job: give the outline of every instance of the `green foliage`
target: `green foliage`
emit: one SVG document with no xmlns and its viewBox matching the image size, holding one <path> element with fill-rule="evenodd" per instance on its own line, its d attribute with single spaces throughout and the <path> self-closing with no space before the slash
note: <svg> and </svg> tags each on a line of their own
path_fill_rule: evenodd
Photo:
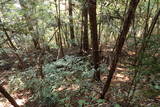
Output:
<svg viewBox="0 0 160 107">
<path fill-rule="evenodd" d="M 118 104 L 114 104 L 114 107 L 122 107 Z"/>
<path fill-rule="evenodd" d="M 100 104 L 105 102 L 105 100 L 103 99 L 99 99 L 95 101 Z"/>
<path fill-rule="evenodd" d="M 4 60 L 0 60 L 0 66 L 4 66 L 4 65 L 8 64 L 8 62 Z"/>
<path fill-rule="evenodd" d="M 79 100 L 78 103 L 80 107 L 84 107 L 82 106 L 86 104 L 86 101 L 84 100 Z"/>
<path fill-rule="evenodd" d="M 58 103 L 63 105 L 64 104 L 72 99 L 72 97 L 76 96 L 76 95 L 80 97 L 83 93 L 87 93 L 91 90 L 89 90 L 84 87 L 89 87 L 93 84 L 87 80 L 91 79 L 94 71 L 88 60 L 84 57 L 66 56 L 65 57 L 49 64 L 46 64 L 43 69 L 43 74 L 44 72 L 45 77 L 44 79 L 40 79 L 36 77 L 36 72 L 35 68 L 29 68 L 27 71 L 19 73 L 11 77 L 9 83 L 10 81 L 10 90 L 14 91 L 30 90 L 33 94 L 29 101 L 38 101 L 40 105 L 41 104 L 45 104 L 47 103 L 49 104 Z M 90 103 L 85 103 L 85 100 L 80 100 L 78 101 L 79 105 L 89 104 Z M 93 99 L 92 102 L 101 103 L 105 102 L 102 100 Z"/>
<path fill-rule="evenodd" d="M 142 61 L 143 65 L 143 69 L 144 71 L 142 73 L 145 77 L 146 75 L 149 80 L 149 84 L 151 85 L 149 85 L 152 89 L 159 90 L 160 92 L 160 71 L 159 73 L 160 69 L 160 62 L 159 57 L 160 59 L 159 52 L 160 52 L 159 48 L 160 46 L 159 41 L 155 41 L 155 40 L 159 40 L 160 36 L 158 35 L 152 35 L 150 40 L 148 42 L 148 46 L 147 51 L 144 55 L 144 57 Z"/>
<path fill-rule="evenodd" d="M 10 91 L 14 92 L 17 91 L 28 90 L 28 91 L 30 90 L 33 94 L 31 98 L 30 97 L 30 101 L 37 101 L 38 99 L 38 103 L 41 104 L 41 103 L 44 104 L 54 104 L 57 100 L 57 94 L 52 91 L 52 86 L 49 86 L 49 81 L 47 80 L 40 80 L 40 79 L 36 77 L 36 74 L 33 68 L 31 69 L 29 69 L 29 70 L 22 73 L 20 73 L 11 77 L 9 82 L 10 84 Z"/>
<path fill-rule="evenodd" d="M 70 25 L 69 20 L 70 18 L 68 12 L 67 3 L 62 3 L 60 0 L 1 0 L 0 3 L 0 18 L 2 22 L 0 22 L 0 54 L 6 53 L 13 55 L 15 53 L 19 54 L 22 59 L 27 62 L 27 58 L 23 58 L 23 55 L 26 51 L 27 53 L 32 51 L 33 39 L 36 39 L 39 43 L 41 48 L 48 46 L 55 49 L 59 48 L 57 41 L 55 38 L 56 36 L 58 40 L 58 14 L 56 13 L 56 9 L 58 1 L 61 2 L 60 14 L 62 44 L 65 48 L 69 44 L 75 43 L 77 45 L 81 42 L 82 28 L 82 8 L 84 4 L 84 0 L 73 0 L 73 20 L 76 40 L 74 41 L 70 39 L 69 27 Z M 95 71 L 86 57 L 66 56 L 64 58 L 48 64 L 43 65 L 43 71 L 45 78 L 40 80 L 36 75 L 36 67 L 32 67 L 28 69 L 23 72 L 17 73 L 9 78 L 10 91 L 14 92 L 19 91 L 31 91 L 32 96 L 29 101 L 38 101 L 39 104 L 48 104 L 48 106 L 52 104 L 58 103 L 66 106 L 70 106 L 73 98 L 78 97 L 76 104 L 79 104 L 79 106 L 86 106 L 88 105 L 104 103 L 104 100 L 97 100 L 97 93 L 88 89 L 96 84 L 90 81 Z M 123 24 L 125 14 L 129 4 L 129 0 L 97 0 L 97 29 L 100 39 L 99 43 L 102 45 L 107 42 L 107 46 L 111 42 L 116 39 L 121 29 L 121 25 Z M 149 40 L 145 40 L 148 42 L 146 50 L 142 55 L 140 59 L 142 63 L 141 63 L 140 67 L 130 66 L 129 71 L 139 70 L 140 72 L 135 81 L 140 81 L 148 87 L 152 90 L 151 93 L 153 92 L 157 93 L 160 92 L 160 47 L 160 35 L 154 31 Z M 148 0 L 146 3 L 142 0 L 138 6 L 135 16 L 134 26 L 132 26 L 128 36 L 129 41 L 131 39 L 127 44 L 130 50 L 135 52 L 135 45 L 139 48 L 141 43 L 144 42 L 142 36 L 145 24 L 146 17 L 148 5 Z M 149 24 L 151 20 L 152 20 L 156 10 L 158 9 L 157 2 L 159 0 L 150 0 Z M 13 51 L 8 45 L 8 39 L 5 34 L 7 32 L 13 43 L 18 49 L 17 51 L 13 53 Z M 106 73 L 107 69 L 105 64 L 101 64 L 98 69 L 102 73 Z M 0 59 L 0 67 L 10 64 L 10 62 L 2 59 L 4 58 Z M 123 97 L 126 94 L 120 92 L 111 95 Z M 128 61 L 134 61 L 134 55 L 129 58 Z M 121 105 L 115 104 L 115 107 L 119 107 Z M 18 65 L 18 60 L 13 63 Z M 133 72 L 128 72 L 133 76 Z M 118 90 L 115 87 L 113 90 L 114 91 Z M 53 38 L 49 43 L 48 41 L 53 37 Z M 86 4 L 86 8 L 90 5 Z M 89 43 L 91 39 L 89 35 Z M 7 30 L 4 31 L 3 27 Z M 12 68 L 13 71 L 17 70 Z M 90 29 L 88 33 L 90 34 Z M 100 87 L 95 87 L 98 89 Z M 151 95 L 149 91 L 149 95 L 147 96 Z M 138 84 L 142 84 L 138 82 Z"/>
</svg>

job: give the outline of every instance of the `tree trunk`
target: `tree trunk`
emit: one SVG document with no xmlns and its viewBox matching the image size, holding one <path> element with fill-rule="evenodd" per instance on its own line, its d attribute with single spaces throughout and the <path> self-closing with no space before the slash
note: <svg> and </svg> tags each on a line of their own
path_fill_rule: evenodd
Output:
<svg viewBox="0 0 160 107">
<path fill-rule="evenodd" d="M 83 34 L 84 30 L 83 31 L 84 27 L 83 29 L 84 26 L 84 18 L 82 17 L 84 17 L 83 13 L 83 9 L 82 7 L 81 16 L 81 30 L 80 43 L 80 52 L 82 55 L 83 51 L 83 36 L 84 32 Z"/>
<path fill-rule="evenodd" d="M 22 69 L 26 66 L 25 65 L 22 59 L 19 55 L 19 54 L 16 53 L 17 50 L 16 45 L 15 47 L 8 33 L 7 32 L 7 31 L 2 23 L 2 27 L 4 32 L 6 36 L 8 41 L 10 42 L 8 43 L 11 49 L 12 48 L 14 51 L 14 53 L 19 61 L 19 65 L 18 65 L 20 69 Z M 3 23 L 1 19 L 0 18 L 0 22 Z"/>
<path fill-rule="evenodd" d="M 7 40 L 8 40 L 11 47 L 11 49 L 12 47 L 14 51 L 15 50 L 16 52 L 17 49 L 15 45 L 13 43 L 8 33 L 7 34 L 7 30 L 6 30 L 4 25 L 2 24 L 2 28 L 7 38 Z M 2 23 L 3 23 L 1 19 L 0 18 L 0 23 Z"/>
<path fill-rule="evenodd" d="M 71 42 L 71 46 L 75 46 L 75 42 L 74 29 L 73 21 L 73 17 L 72 10 L 73 12 L 72 5 L 72 0 L 69 0 L 68 4 L 69 2 L 69 19 L 70 25 L 69 23 L 70 29 L 70 36 Z"/>
<path fill-rule="evenodd" d="M 32 21 L 31 16 L 26 13 L 25 12 L 24 17 L 28 26 L 28 30 L 31 32 L 35 31 L 34 30 L 33 25 L 31 22 Z M 33 45 L 34 45 L 35 49 L 41 49 L 39 41 L 39 36 L 37 34 L 31 33 Z M 24 9 L 26 12 L 26 9 L 31 9 L 29 7 L 28 8 L 24 2 L 21 1 L 23 0 L 19 0 L 20 5 L 23 11 Z M 30 10 L 30 11 L 31 11 L 32 10 Z M 32 12 L 32 14 L 33 14 L 33 13 Z"/>
<path fill-rule="evenodd" d="M 160 20 L 158 20 L 157 25 L 157 35 L 159 35 L 160 33 Z M 159 0 L 157 0 L 157 11 L 159 9 L 160 5 Z"/>
<path fill-rule="evenodd" d="M 32 39 L 35 49 L 38 49 L 36 50 L 41 49 L 40 46 L 39 42 L 39 38 L 32 37 Z"/>
<path fill-rule="evenodd" d="M 137 77 L 140 72 L 140 70 L 144 54 L 146 48 L 148 43 L 149 38 L 150 40 L 151 33 L 152 33 L 155 26 L 158 20 L 158 18 L 160 15 L 160 8 L 154 17 L 152 21 L 150 27 L 149 25 L 149 29 L 147 24 L 144 29 L 143 40 L 140 48 L 137 54 L 137 56 L 135 60 L 134 64 L 138 69 L 135 70 L 134 78 L 132 80 L 131 87 L 127 97 L 127 101 L 126 99 L 128 105 L 128 107 L 134 95 L 137 85 L 138 80 L 137 82 L 136 79 L 137 78 L 139 77 Z M 147 27 L 147 31 L 146 29 Z"/>
<path fill-rule="evenodd" d="M 58 19 L 57 17 L 58 21 L 58 31 L 59 29 L 58 35 L 59 33 L 58 38 L 58 43 L 59 47 L 57 59 L 59 59 L 63 57 L 64 57 L 63 47 L 62 43 L 61 30 L 61 21 L 60 8 L 60 0 L 58 2 L 58 9 L 57 7 L 57 3 L 56 6 L 56 10 L 58 14 Z"/>
<path fill-rule="evenodd" d="M 91 40 L 92 44 L 92 55 L 94 67 L 96 71 L 94 74 L 94 79 L 98 81 L 100 81 L 100 71 L 98 70 L 99 60 L 99 56 L 98 47 L 99 49 L 98 42 L 97 27 L 96 11 L 96 0 L 89 0 L 88 3 L 89 7 L 88 5 L 89 9 L 89 13 L 90 25 L 91 34 L 91 38 L 92 42 Z"/>
<path fill-rule="evenodd" d="M 85 0 L 84 4 L 83 5 L 82 13 L 83 23 L 82 22 L 83 26 L 83 43 L 82 41 L 83 45 L 83 51 L 86 52 L 87 52 L 89 48 L 88 35 L 88 0 Z"/>
<path fill-rule="evenodd" d="M 108 77 L 103 89 L 101 96 L 102 99 L 104 99 L 105 95 L 107 92 L 110 86 L 111 81 L 113 77 L 114 71 L 115 73 L 116 68 L 119 58 L 119 56 L 121 53 L 122 48 L 126 39 L 126 36 L 129 30 L 131 23 L 134 18 L 136 9 L 138 4 L 140 0 L 131 0 L 127 14 L 127 16 L 125 18 L 123 26 L 119 36 L 118 37 L 118 38 L 116 42 L 115 51 L 114 49 L 113 59 L 111 63 L 111 67 L 110 68 Z"/>
<path fill-rule="evenodd" d="M 150 38 L 152 32 L 155 26 L 155 24 L 156 24 L 158 19 L 160 15 L 160 9 L 159 9 L 156 14 L 152 21 L 152 22 L 148 30 L 146 31 L 145 32 L 143 38 L 142 45 L 140 49 L 141 53 L 143 51 L 145 51 L 146 46 L 147 48 L 147 43 L 149 42 L 147 42 Z"/>
<path fill-rule="evenodd" d="M 10 103 L 15 107 L 19 107 L 19 106 L 13 98 L 14 97 L 11 97 L 9 93 L 0 85 L 0 92 L 5 96 L 3 97 L 7 98 Z"/>
</svg>

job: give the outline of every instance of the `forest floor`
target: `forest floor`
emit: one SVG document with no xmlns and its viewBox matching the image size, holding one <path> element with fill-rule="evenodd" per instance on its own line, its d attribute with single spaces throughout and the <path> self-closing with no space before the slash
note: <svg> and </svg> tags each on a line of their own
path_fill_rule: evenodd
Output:
<svg viewBox="0 0 160 107">
<path fill-rule="evenodd" d="M 64 84 L 63 82 L 57 87 L 55 92 L 60 93 L 58 98 L 66 101 L 60 101 L 64 103 L 59 104 L 55 104 L 57 105 L 57 107 L 65 106 L 62 104 L 66 103 L 70 104 L 74 107 L 78 107 L 78 105 L 77 104 L 89 107 L 93 106 L 106 107 L 111 107 L 111 105 L 118 105 L 115 107 L 119 107 L 118 103 L 119 104 L 123 106 L 121 107 L 125 107 L 125 103 L 124 99 L 128 100 L 127 99 L 127 95 L 131 85 L 132 77 L 133 79 L 133 74 L 129 68 L 128 66 L 129 66 L 125 58 L 123 59 L 127 54 L 131 58 L 134 53 L 135 52 L 128 51 L 123 54 L 122 60 L 124 61 L 120 61 L 117 68 L 109 91 L 105 99 L 107 99 L 104 101 L 100 100 L 96 100 L 98 99 L 108 74 L 107 69 L 107 63 L 109 62 L 102 62 L 101 70 L 102 70 L 101 78 L 102 82 L 98 82 L 92 81 L 92 76 L 88 76 L 88 74 L 84 74 L 85 76 L 81 76 L 82 78 L 79 77 L 79 73 L 76 74 L 76 76 L 74 72 L 71 74 L 75 76 L 73 77 L 69 77 L 69 78 L 73 78 L 73 81 L 67 80 L 66 80 Z M 34 69 L 36 65 L 38 51 L 33 51 L 35 52 L 31 52 L 21 55 L 21 56 L 25 62 L 26 67 L 25 70 L 17 70 L 18 68 L 18 62 L 14 55 L 10 54 L 9 57 L 5 56 L 1 56 L 0 58 L 1 62 L 0 75 L 0 82 L 3 86 L 6 89 L 10 92 L 12 92 L 11 94 L 19 105 L 22 106 L 27 105 L 31 105 L 28 107 L 45 107 L 45 105 L 40 104 L 36 102 L 30 102 L 29 100 L 32 96 L 32 92 L 26 89 L 27 90 L 13 91 L 14 90 L 20 90 L 17 88 L 21 88 L 21 84 L 18 82 L 18 87 L 11 87 L 10 82 L 11 79 L 16 78 L 16 76 L 20 74 L 20 75 L 30 67 Z M 148 107 L 159 107 L 160 105 L 160 94 L 158 93 L 152 92 L 152 90 L 148 89 L 146 85 L 138 84 L 140 85 L 135 93 L 134 101 L 133 102 L 134 105 L 129 105 L 135 107 L 135 105 L 137 106 Z M 57 54 L 57 50 L 52 50 L 51 53 L 46 53 L 45 56 L 45 61 L 46 59 L 45 65 L 50 64 L 56 60 Z M 82 68 L 75 70 L 77 66 L 71 68 L 67 68 L 65 64 L 65 61 L 62 65 L 58 66 L 57 64 L 56 69 L 61 69 L 61 71 L 67 71 L 71 69 L 71 71 L 76 71 L 77 72 L 84 68 L 85 68 L 86 64 L 85 65 L 86 59 L 81 59 L 85 61 L 79 64 L 81 65 L 82 63 Z M 76 54 L 80 51 L 76 48 L 72 48 L 70 49 L 64 49 L 65 55 L 69 56 L 69 58 L 76 55 L 76 58 L 82 57 Z M 0 107 L 12 107 L 8 101 L 0 94 Z M 104 51 L 104 55 L 108 56 L 109 54 L 108 55 L 110 49 L 105 47 L 103 50 Z M 67 62 L 69 66 L 75 66 L 73 65 L 80 62 L 77 62 L 82 60 L 80 59 L 79 58 L 76 63 L 74 60 L 71 64 Z M 79 79 L 76 80 L 79 82 L 75 82 L 74 78 L 75 77 Z M 81 89 L 77 92 L 76 91 L 79 87 L 83 88 Z M 58 78 L 57 81 L 51 80 L 54 82 L 60 81 Z M 67 75 L 71 76 L 69 74 L 64 74 L 61 76 Z M 83 82 L 79 84 L 81 85 L 76 85 L 80 82 Z M 95 99 L 91 98 L 88 96 L 94 97 Z M 66 58 L 68 62 L 69 60 L 68 59 Z M 83 74 L 82 72 L 80 75 Z M 50 78 L 49 75 L 48 78 Z M 16 72 L 19 71 L 21 72 Z M 142 85 L 143 87 L 140 86 Z M 80 95 L 77 94 L 79 93 Z"/>
</svg>

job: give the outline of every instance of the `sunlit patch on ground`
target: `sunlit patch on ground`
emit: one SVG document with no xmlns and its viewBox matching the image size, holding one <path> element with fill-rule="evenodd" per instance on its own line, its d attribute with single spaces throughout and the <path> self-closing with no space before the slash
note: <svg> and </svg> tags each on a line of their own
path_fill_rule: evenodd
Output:
<svg viewBox="0 0 160 107">
<path fill-rule="evenodd" d="M 79 89 L 80 87 L 80 86 L 76 84 L 71 84 L 73 85 L 67 86 L 63 85 L 59 87 L 56 91 L 71 90 L 74 91 Z"/>
<path fill-rule="evenodd" d="M 136 53 L 132 51 L 128 51 L 128 54 L 131 56 L 136 54 Z"/>
<path fill-rule="evenodd" d="M 117 67 L 117 70 L 120 71 L 125 71 L 127 69 L 123 68 Z"/>
<path fill-rule="evenodd" d="M 13 107 L 10 103 L 10 101 L 9 103 L 6 99 L 5 101 L 0 101 L 0 107 Z M 23 98 L 21 99 L 15 99 L 15 100 L 19 106 L 23 106 L 27 101 L 27 99 Z"/>
<path fill-rule="evenodd" d="M 123 74 L 115 74 L 115 77 L 117 81 L 119 81 L 126 82 L 130 80 L 129 77 Z"/>
<path fill-rule="evenodd" d="M 0 107 L 4 107 L 4 102 L 1 102 L 0 100 Z"/>
<path fill-rule="evenodd" d="M 66 87 L 66 86 L 63 85 L 59 87 L 56 91 L 62 91 L 67 88 Z"/>
<path fill-rule="evenodd" d="M 78 90 L 80 86 L 76 84 L 72 84 L 71 86 L 66 89 L 69 90 L 74 90 L 72 91 Z"/>
<path fill-rule="evenodd" d="M 156 97 L 156 101 L 157 99 L 160 103 L 160 95 Z"/>
<path fill-rule="evenodd" d="M 13 107 L 10 103 L 10 101 L 9 103 L 6 99 L 5 101 L 0 101 L 0 107 Z M 23 98 L 21 99 L 15 99 L 15 100 L 19 106 L 23 106 L 27 101 L 27 99 Z"/>
<path fill-rule="evenodd" d="M 120 71 L 127 71 L 129 70 L 123 67 L 117 67 L 116 72 L 114 76 L 113 81 L 118 82 L 116 81 L 122 82 L 126 82 L 130 81 L 130 79 L 128 75 L 126 74 L 124 74 Z M 102 75 L 101 78 L 102 81 L 107 79 L 107 75 Z"/>
<path fill-rule="evenodd" d="M 13 97 L 14 97 L 14 98 L 18 105 L 21 106 L 26 105 L 24 104 L 28 101 L 27 97 L 23 96 L 25 97 L 19 98 L 18 98 L 14 96 L 18 96 L 14 94 L 15 95 L 10 95 Z M 8 100 L 1 95 L 0 98 L 0 107 L 13 107 Z"/>
<path fill-rule="evenodd" d="M 20 105 L 24 105 L 25 104 L 27 100 L 23 98 L 21 99 L 16 99 L 17 104 Z"/>
</svg>

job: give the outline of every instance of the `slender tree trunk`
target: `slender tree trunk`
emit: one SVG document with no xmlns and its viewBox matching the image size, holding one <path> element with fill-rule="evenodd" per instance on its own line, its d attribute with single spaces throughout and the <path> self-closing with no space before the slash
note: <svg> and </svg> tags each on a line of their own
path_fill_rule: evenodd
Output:
<svg viewBox="0 0 160 107">
<path fill-rule="evenodd" d="M 99 27 L 97 28 L 99 28 L 98 33 L 98 41 L 100 47 L 101 45 L 101 37 L 102 25 L 103 27 L 102 22 L 102 13 L 103 15 L 102 10 L 102 6 L 103 8 L 102 3 L 101 1 L 100 8 L 100 17 L 99 21 L 100 19 L 99 23 Z M 100 48 L 100 50 L 101 50 L 101 49 Z"/>
<path fill-rule="evenodd" d="M 17 50 L 16 46 L 14 45 L 8 33 L 7 32 L 7 31 L 2 23 L 2 28 L 7 38 L 7 40 L 8 40 L 11 47 L 12 48 L 14 49 L 12 50 Z M 1 19 L 0 18 L 0 22 L 3 23 Z"/>
<path fill-rule="evenodd" d="M 49 39 L 48 44 L 52 41 L 58 30 L 59 29 L 55 29 L 55 30 L 51 38 Z"/>
<path fill-rule="evenodd" d="M 133 87 L 132 91 L 130 91 L 128 95 L 127 104 L 129 105 L 134 95 L 137 85 L 137 82 L 139 81 L 135 80 L 139 77 L 137 77 L 140 72 L 141 65 L 143 58 L 145 50 L 147 46 L 148 40 L 150 39 L 151 33 L 152 33 L 155 26 L 158 20 L 158 18 L 160 15 L 160 9 L 159 9 L 153 19 L 150 26 L 146 32 L 146 25 L 145 28 L 143 37 L 143 41 L 141 47 L 138 52 L 137 55 L 136 60 L 135 58 L 135 62 L 134 66 L 135 64 L 137 68 L 135 71 L 134 77 L 132 81 L 131 87 Z"/>
<path fill-rule="evenodd" d="M 94 79 L 98 81 L 100 81 L 100 71 L 98 70 L 99 62 L 99 56 L 98 47 L 99 49 L 98 40 L 97 29 L 97 25 L 96 10 L 96 0 L 89 0 L 88 2 L 89 12 L 90 26 L 91 33 L 92 51 L 92 55 L 94 67 L 96 71 L 94 74 Z"/>
<path fill-rule="evenodd" d="M 69 26 L 65 25 L 65 36 L 67 44 L 68 49 L 70 44 L 69 43 L 68 33 L 67 30 L 68 32 L 68 27 Z"/>
<path fill-rule="evenodd" d="M 39 42 L 39 38 L 32 37 L 32 39 L 35 49 L 41 49 L 40 46 Z"/>
<path fill-rule="evenodd" d="M 83 36 L 84 32 L 83 34 L 84 30 L 83 31 L 84 27 L 83 29 L 84 26 L 84 18 L 82 17 L 84 17 L 83 13 L 83 9 L 82 7 L 81 16 L 81 31 L 80 44 L 80 52 L 82 55 L 83 51 Z"/>
<path fill-rule="evenodd" d="M 7 32 L 7 31 L 4 26 L 2 23 L 2 27 L 5 34 L 7 38 L 7 40 L 10 42 L 8 43 L 10 47 L 11 48 L 15 51 L 12 53 L 14 53 L 19 61 L 19 68 L 22 69 L 23 69 L 25 65 L 22 59 L 19 55 L 19 54 L 16 53 L 17 48 L 15 47 L 8 33 Z M 3 23 L 1 19 L 0 18 L 0 22 Z"/>
<path fill-rule="evenodd" d="M 70 25 L 69 23 L 70 29 L 70 36 L 71 42 L 71 46 L 75 46 L 75 41 L 74 28 L 73 21 L 73 17 L 72 10 L 73 12 L 72 5 L 72 0 L 68 0 L 69 6 L 69 19 Z"/>
<path fill-rule="evenodd" d="M 119 59 L 119 54 L 120 56 L 121 52 L 123 46 L 128 32 L 132 21 L 134 18 L 136 9 L 138 4 L 140 0 L 131 0 L 127 14 L 127 16 L 125 18 L 124 23 L 122 29 L 122 31 L 120 33 L 116 42 L 115 51 L 114 49 L 113 59 L 111 63 L 111 67 L 110 68 L 108 77 L 103 89 L 101 96 L 102 99 L 104 99 L 105 95 L 107 92 L 110 86 L 111 81 L 113 77 L 113 75 L 116 69 L 117 63 Z"/>
<path fill-rule="evenodd" d="M 61 20 L 60 7 L 60 0 L 58 0 L 58 9 L 57 6 L 57 2 L 56 5 L 56 10 L 58 14 L 58 19 L 57 17 L 58 21 L 58 28 L 59 32 L 58 35 L 59 33 L 58 37 L 58 41 L 59 47 L 57 59 L 59 59 L 63 57 L 64 57 L 63 47 L 62 43 L 61 30 Z"/>
<path fill-rule="evenodd" d="M 7 98 L 10 103 L 15 107 L 19 107 L 19 106 L 13 98 L 14 97 L 11 97 L 9 93 L 0 85 L 0 92 L 5 96 L 3 97 Z"/>
<path fill-rule="evenodd" d="M 135 93 L 132 91 L 136 88 L 132 87 L 135 86 L 135 82 L 134 84 L 136 78 L 137 72 L 137 70 L 135 70 L 133 78 L 131 84 L 129 91 L 128 89 L 128 94 L 125 100 L 128 107 L 129 105 L 133 95 L 131 94 Z M 150 7 L 150 0 L 148 2 L 147 12 L 145 20 L 145 28 L 144 26 L 143 40 L 145 36 L 144 35 L 146 35 L 148 30 L 148 23 L 149 19 Z M 137 45 L 136 41 L 136 37 L 135 36 L 137 35 L 134 35 L 135 45 L 135 51 L 136 53 L 137 55 L 135 58 L 134 63 L 135 66 L 137 63 L 139 59 L 139 62 L 141 58 L 139 56 L 139 54 L 138 54 L 137 53 L 140 53 L 137 51 L 139 51 Z M 134 27 L 135 23 L 134 22 L 136 21 L 132 20 L 134 21 L 133 24 L 133 30 L 136 28 Z M 139 64 L 138 65 L 139 67 Z"/>
<path fill-rule="evenodd" d="M 83 43 L 82 41 L 83 45 L 83 50 L 84 52 L 88 52 L 89 47 L 88 36 L 88 0 L 85 0 L 84 4 L 83 5 L 82 13 L 83 23 L 82 22 L 83 26 Z"/>
<path fill-rule="evenodd" d="M 41 78 L 42 79 L 44 79 L 45 75 L 44 75 L 43 71 L 44 57 L 45 51 L 43 50 L 41 50 L 39 55 L 37 59 L 37 76 Z"/>
<path fill-rule="evenodd" d="M 140 51 L 144 51 L 147 46 L 148 41 L 147 43 L 147 41 L 151 38 L 150 37 L 155 25 L 156 24 L 158 19 L 160 15 L 160 9 L 159 9 L 156 14 L 152 21 L 152 22 L 148 30 L 147 29 L 147 33 L 144 33 L 143 39 L 142 46 L 140 49 Z"/>
<path fill-rule="evenodd" d="M 41 49 L 39 41 L 39 38 L 37 34 L 31 33 L 33 45 L 34 45 L 35 49 Z M 29 14 L 24 14 L 24 17 L 28 26 L 28 30 L 31 32 L 34 31 L 33 24 L 31 22 L 31 16 L 27 15 Z M 26 9 L 30 9 L 26 6 L 27 5 L 23 3 L 22 0 L 19 0 L 20 5 L 23 11 L 24 9 L 26 12 Z"/>
<path fill-rule="evenodd" d="M 157 35 L 160 35 L 160 20 L 158 20 L 157 25 Z M 157 0 L 157 11 L 159 9 L 160 5 L 159 0 Z"/>
<path fill-rule="evenodd" d="M 63 47 L 67 47 L 67 40 L 66 40 L 65 30 L 64 27 L 61 27 L 62 33 L 61 35 L 63 35 L 62 37 L 62 41 L 63 41 L 64 45 Z M 64 34 L 64 35 L 63 34 Z"/>
</svg>

